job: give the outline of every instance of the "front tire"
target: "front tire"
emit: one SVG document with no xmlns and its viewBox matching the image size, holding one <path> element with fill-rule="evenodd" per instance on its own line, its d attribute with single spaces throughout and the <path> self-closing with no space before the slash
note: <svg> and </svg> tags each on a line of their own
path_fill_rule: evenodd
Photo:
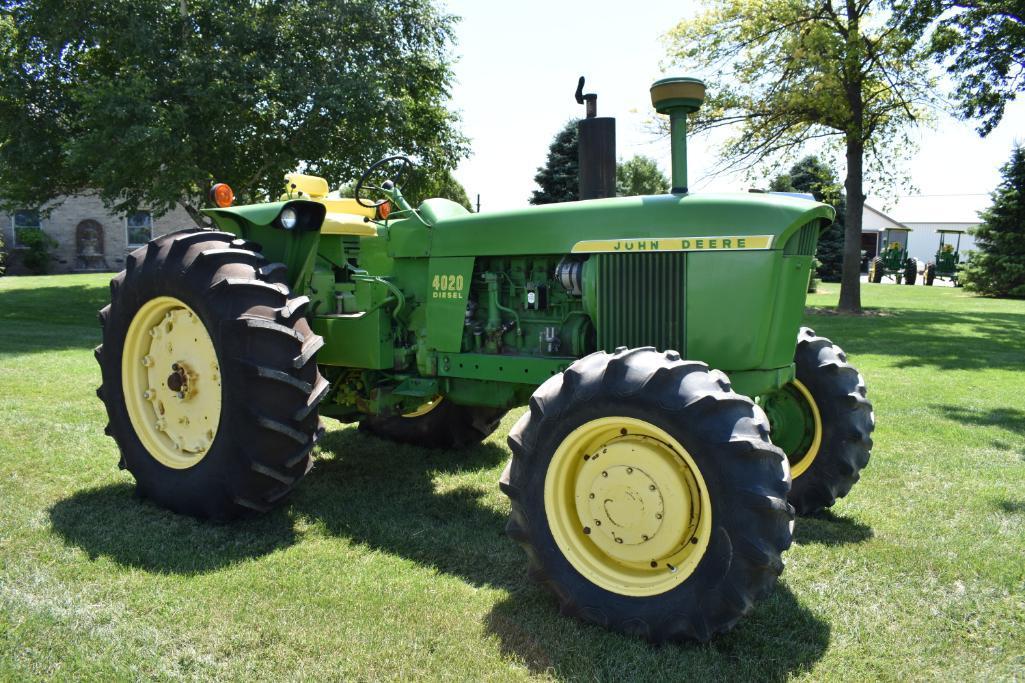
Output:
<svg viewBox="0 0 1025 683">
<path fill-rule="evenodd" d="M 880 258 L 876 257 L 871 260 L 869 265 L 868 280 L 872 283 L 881 283 L 883 279 L 884 271 L 881 260 Z"/>
<path fill-rule="evenodd" d="M 792 481 L 789 501 L 799 515 L 808 515 L 833 505 L 837 499 L 847 495 L 869 462 L 872 445 L 871 434 L 874 429 L 874 412 L 867 398 L 865 382 L 858 371 L 847 363 L 846 354 L 828 339 L 818 336 L 809 328 L 801 328 L 795 353 L 796 380 L 761 400 L 772 424 L 772 441 L 782 447 L 790 462 Z"/>
<path fill-rule="evenodd" d="M 488 408 L 457 405 L 441 397 L 437 398 L 412 414 L 386 417 L 370 416 L 361 419 L 359 429 L 394 442 L 439 449 L 462 449 L 481 442 L 493 433 L 507 411 L 503 409 Z"/>
<path fill-rule="evenodd" d="M 930 264 L 926 267 L 925 280 L 925 285 L 929 286 L 933 286 L 935 278 L 935 264 Z"/>
<path fill-rule="evenodd" d="M 904 278 L 905 276 L 905 284 L 910 285 L 914 285 L 917 279 L 917 264 L 914 260 L 909 258 L 905 265 Z"/>
<path fill-rule="evenodd" d="M 542 384 L 530 399 L 530 409 L 517 423 L 507 439 L 513 455 L 501 482 L 513 508 L 506 532 L 527 551 L 530 578 L 545 584 L 559 600 L 561 613 L 655 642 L 682 640 L 704 641 L 731 628 L 771 591 L 783 567 L 781 553 L 791 545 L 793 510 L 786 502 L 790 474 L 784 454 L 768 440 L 768 419 L 750 399 L 733 393 L 724 375 L 700 363 L 681 360 L 676 351 L 661 353 L 649 348 L 592 353 Z"/>
<path fill-rule="evenodd" d="M 109 420 L 106 432 L 117 442 L 122 466 L 134 474 L 140 494 L 173 511 L 197 517 L 225 519 L 267 509 L 284 498 L 312 466 L 311 454 L 320 433 L 317 405 L 330 387 L 317 370 L 316 353 L 323 341 L 311 331 L 303 315 L 308 299 L 291 297 L 282 264 L 270 264 L 257 251 L 257 246 L 220 231 L 190 230 L 159 237 L 130 255 L 124 270 L 111 281 L 111 303 L 99 312 L 104 342 L 95 350 L 104 381 L 97 394 L 104 402 Z"/>
</svg>

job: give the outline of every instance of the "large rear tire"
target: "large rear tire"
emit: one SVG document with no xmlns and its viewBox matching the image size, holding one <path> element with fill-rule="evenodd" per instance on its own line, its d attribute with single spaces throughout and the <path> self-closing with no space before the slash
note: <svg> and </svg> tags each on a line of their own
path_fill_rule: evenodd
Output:
<svg viewBox="0 0 1025 683">
<path fill-rule="evenodd" d="M 376 436 L 396 442 L 440 449 L 462 449 L 481 442 L 493 433 L 507 411 L 502 409 L 462 406 L 440 397 L 409 415 L 385 417 L 369 416 L 360 421 L 360 429 Z"/>
<path fill-rule="evenodd" d="M 811 514 L 833 505 L 837 499 L 847 495 L 869 462 L 872 445 L 871 434 L 874 429 L 874 414 L 867 396 L 865 383 L 859 372 L 847 363 L 846 354 L 828 339 L 818 336 L 809 328 L 801 328 L 795 353 L 796 381 L 761 400 L 772 424 L 772 441 L 782 447 L 790 462 L 792 481 L 789 500 L 799 515 Z"/>
<path fill-rule="evenodd" d="M 686 639 L 704 641 L 731 628 L 772 590 L 783 567 L 781 553 L 791 545 L 793 510 L 786 502 L 790 476 L 785 455 L 769 441 L 767 417 L 749 398 L 733 393 L 725 376 L 701 363 L 681 360 L 676 352 L 659 353 L 651 347 L 590 354 L 540 386 L 507 439 L 513 456 L 500 482 L 512 508 L 507 533 L 527 551 L 530 578 L 545 584 L 559 600 L 561 613 L 655 642 Z"/>
<path fill-rule="evenodd" d="M 311 331 L 303 315 L 308 299 L 291 297 L 282 264 L 269 264 L 254 244 L 237 239 L 230 233 L 191 229 L 158 238 L 129 255 L 125 269 L 111 281 L 111 303 L 99 312 L 104 341 L 95 351 L 104 382 L 96 393 L 105 403 L 109 421 L 105 432 L 115 440 L 121 452 L 121 466 L 134 474 L 140 494 L 173 511 L 198 517 L 224 519 L 266 510 L 285 497 L 312 466 L 311 454 L 320 433 L 317 406 L 330 387 L 317 370 L 316 353 L 324 342 Z"/>
</svg>

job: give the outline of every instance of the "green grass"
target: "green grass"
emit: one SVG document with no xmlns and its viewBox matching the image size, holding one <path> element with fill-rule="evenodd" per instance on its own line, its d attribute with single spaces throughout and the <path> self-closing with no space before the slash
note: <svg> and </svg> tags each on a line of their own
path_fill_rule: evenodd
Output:
<svg viewBox="0 0 1025 683">
<path fill-rule="evenodd" d="M 502 533 L 508 505 L 495 484 L 508 455 L 504 435 L 520 412 L 515 410 L 487 443 L 463 453 L 433 452 L 391 445 L 332 422 L 316 468 L 286 506 L 260 518 L 232 525 L 207 524 L 172 515 L 134 497 L 131 476 L 118 470 L 115 446 L 102 432 L 105 415 L 93 393 L 99 377 L 91 352 L 100 335 L 94 313 L 107 299 L 106 275 L 0 279 L 0 679 L 420 679 L 729 680 L 906 678 L 943 680 L 1025 678 L 1025 302 L 978 299 L 951 288 L 864 286 L 864 302 L 881 314 L 860 318 L 811 314 L 808 323 L 846 348 L 867 379 L 878 422 L 872 461 L 852 494 L 823 516 L 799 520 L 781 584 L 736 630 L 710 644 L 655 647 L 558 617 L 552 599 L 525 579 L 523 554 Z M 836 288 L 828 285 L 808 303 L 824 307 L 836 301 Z"/>
</svg>

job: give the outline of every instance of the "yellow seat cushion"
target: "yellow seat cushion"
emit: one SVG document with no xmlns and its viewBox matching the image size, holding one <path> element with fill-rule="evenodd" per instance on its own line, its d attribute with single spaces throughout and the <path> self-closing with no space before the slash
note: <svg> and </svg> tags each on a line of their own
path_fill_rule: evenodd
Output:
<svg viewBox="0 0 1025 683">
<path fill-rule="evenodd" d="M 334 235 L 372 237 L 377 235 L 377 229 L 374 223 L 366 221 L 364 216 L 350 213 L 327 212 L 320 231 L 322 235 Z"/>
<path fill-rule="evenodd" d="M 316 199 L 322 198 L 327 196 L 329 192 L 328 182 L 323 178 L 315 176 L 296 173 L 292 173 L 285 176 L 286 184 L 286 194 L 295 194 L 300 192 L 308 197 Z"/>
</svg>

